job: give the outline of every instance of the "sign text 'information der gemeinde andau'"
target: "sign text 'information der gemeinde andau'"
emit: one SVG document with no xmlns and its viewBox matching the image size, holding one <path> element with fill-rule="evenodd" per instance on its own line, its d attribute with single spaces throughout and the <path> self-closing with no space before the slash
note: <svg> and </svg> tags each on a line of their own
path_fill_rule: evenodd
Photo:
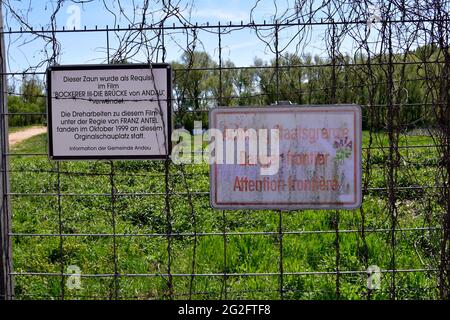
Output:
<svg viewBox="0 0 450 320">
<path fill-rule="evenodd" d="M 171 113 L 170 88 L 171 73 L 170 66 L 166 64 L 120 64 L 122 65 L 56 66 L 49 68 L 47 75 L 48 82 L 49 146 L 49 155 L 51 159 L 63 160 L 76 159 L 165 159 L 170 152 Z"/>
<path fill-rule="evenodd" d="M 211 153 L 215 161 L 210 161 L 211 206 L 221 209 L 271 209 L 290 210 L 310 208 L 315 209 L 351 209 L 359 207 L 361 203 L 361 111 L 358 105 L 326 105 L 322 106 L 277 106 L 261 108 L 250 107 L 242 108 L 217 108 L 210 112 L 210 134 L 216 134 L 215 153 Z"/>
</svg>

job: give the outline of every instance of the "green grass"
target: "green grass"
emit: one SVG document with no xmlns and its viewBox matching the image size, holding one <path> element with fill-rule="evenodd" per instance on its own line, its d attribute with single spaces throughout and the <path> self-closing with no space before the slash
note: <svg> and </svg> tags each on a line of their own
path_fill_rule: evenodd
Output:
<svg viewBox="0 0 450 320">
<path fill-rule="evenodd" d="M 51 272 L 57 274 L 70 265 L 78 265 L 84 274 L 133 274 L 141 276 L 131 277 L 96 277 L 82 278 L 82 289 L 76 290 L 64 289 L 65 298 L 113 298 L 117 289 L 119 298 L 164 299 L 169 295 L 166 276 L 168 255 L 167 225 L 164 195 L 118 196 L 111 202 L 111 163 L 101 161 L 59 162 L 59 175 L 57 164 L 44 156 L 11 156 L 11 192 L 21 194 L 11 197 L 13 212 L 13 233 L 52 234 L 87 234 L 62 238 L 62 260 L 59 237 L 13 237 L 14 272 Z M 179 192 L 194 191 L 209 192 L 209 169 L 207 165 L 187 165 L 185 182 L 177 165 L 171 165 L 170 198 L 173 232 L 182 233 L 201 232 L 200 236 L 176 236 L 170 241 L 171 273 L 187 275 L 173 277 L 174 298 L 189 298 L 190 288 L 194 299 L 225 298 L 236 299 L 278 299 L 280 244 L 278 235 L 279 213 L 272 211 L 218 211 L 210 207 L 208 194 L 192 194 L 191 198 Z M 282 240 L 284 297 L 288 299 L 336 299 L 336 275 L 326 273 L 336 270 L 336 237 L 333 226 L 335 211 L 305 210 L 282 213 L 284 231 L 306 231 L 301 234 L 285 234 Z M 384 191 L 371 190 L 364 197 L 363 210 L 339 211 L 339 229 L 344 230 L 361 230 L 363 216 L 365 230 L 380 229 L 376 232 L 367 231 L 364 239 L 359 232 L 343 232 L 339 234 L 339 267 L 341 271 L 364 270 L 370 265 L 376 265 L 383 269 L 391 269 L 392 250 L 390 233 L 391 223 Z M 165 193 L 163 162 L 155 161 L 116 161 L 114 165 L 114 185 L 118 193 Z M 439 234 L 435 231 L 406 231 L 396 233 L 396 269 L 418 269 L 435 267 L 438 262 Z M 398 229 L 439 225 L 438 190 L 432 189 L 398 191 Z M 402 157 L 398 174 L 398 186 L 432 185 L 436 182 L 437 151 L 433 148 L 399 149 Z M 398 299 L 429 299 L 437 297 L 437 275 L 425 272 L 396 273 L 395 280 Z M 57 298 L 61 296 L 61 276 L 18 276 L 14 278 L 16 298 Z M 370 187 L 381 188 L 386 186 L 386 167 L 388 163 L 388 149 L 370 151 L 370 176 L 364 176 Z M 365 274 L 341 274 L 339 285 L 342 299 L 365 299 L 367 292 Z M 46 134 L 29 139 L 13 148 L 13 153 L 46 153 Z M 371 299 L 388 299 L 392 274 L 384 273 L 381 288 L 371 293 Z M 433 143 L 428 136 L 401 136 L 401 145 L 427 145 Z M 113 232 L 113 220 L 117 234 L 137 234 L 132 237 L 117 237 L 114 263 L 114 238 L 107 236 L 93 236 L 89 234 L 108 234 Z M 373 146 L 388 145 L 388 137 L 378 132 Z M 224 271 L 231 274 L 248 273 L 266 273 L 266 276 L 223 276 Z M 238 232 L 266 232 L 266 234 L 242 235 Z M 365 131 L 362 143 L 367 147 L 368 135 Z M 222 231 L 230 232 L 225 243 Z M 322 274 L 291 274 L 316 271 Z M 363 154 L 365 167 L 368 153 L 366 149 Z M 189 277 L 193 271 L 201 276 Z M 58 191 L 65 195 L 58 198 Z"/>
</svg>

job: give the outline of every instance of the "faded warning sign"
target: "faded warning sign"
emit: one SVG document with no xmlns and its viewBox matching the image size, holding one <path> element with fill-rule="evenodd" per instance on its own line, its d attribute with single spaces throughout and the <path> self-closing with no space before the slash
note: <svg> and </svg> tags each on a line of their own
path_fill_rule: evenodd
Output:
<svg viewBox="0 0 450 320">
<path fill-rule="evenodd" d="M 358 105 L 323 105 L 321 106 L 282 106 L 258 108 L 253 107 L 243 108 L 217 108 L 210 112 L 210 127 L 221 133 L 221 143 L 216 142 L 216 154 L 223 152 L 211 165 L 210 171 L 211 191 L 211 205 L 216 208 L 229 209 L 274 209 L 289 210 L 310 208 L 323 209 L 331 209 L 335 208 L 350 209 L 359 207 L 361 203 L 361 111 Z"/>
<path fill-rule="evenodd" d="M 170 150 L 171 110 L 170 66 L 166 64 L 143 65 L 131 64 L 122 65 L 62 66 L 50 67 L 47 74 L 48 86 L 49 157 L 55 159 L 164 159 Z"/>
</svg>

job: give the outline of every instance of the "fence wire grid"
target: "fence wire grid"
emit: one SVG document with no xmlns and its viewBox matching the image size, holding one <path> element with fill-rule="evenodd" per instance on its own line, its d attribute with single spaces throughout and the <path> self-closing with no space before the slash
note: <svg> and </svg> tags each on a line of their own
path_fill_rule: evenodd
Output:
<svg viewBox="0 0 450 320">
<path fill-rule="evenodd" d="M 449 243 L 450 211 L 450 82 L 449 21 L 450 3 L 446 1 L 382 1 L 291 1 L 283 10 L 274 2 L 256 1 L 248 13 L 248 21 L 220 22 L 193 21 L 195 2 L 146 0 L 139 7 L 124 1 L 68 1 L 84 10 L 94 3 L 102 8 L 97 14 L 113 18 L 113 25 L 67 27 L 61 20 L 66 8 L 63 1 L 48 1 L 44 11 L 48 18 L 47 24 L 38 23 L 30 13 L 39 6 L 34 2 L 20 9 L 15 1 L 0 1 L 2 10 L 1 51 L 1 183 L 2 201 L 0 221 L 0 299 L 446 299 L 450 297 Z M 267 105 L 288 101 L 297 104 L 357 103 L 363 108 L 363 206 L 356 210 L 305 210 L 295 211 L 213 210 L 209 204 L 209 167 L 205 164 L 174 164 L 168 159 L 161 161 L 54 161 L 48 160 L 46 133 L 14 146 L 8 144 L 9 128 L 46 123 L 45 98 L 45 69 L 51 65 L 75 63 L 64 58 L 65 46 L 70 46 L 71 37 L 89 44 L 97 54 L 95 63 L 170 63 L 172 67 L 172 101 L 175 126 L 192 130 L 194 121 L 201 121 L 207 129 L 208 110 L 214 106 Z M 255 52 L 255 60 L 241 65 L 230 58 L 242 43 Z M 263 19 L 258 13 L 264 2 L 276 9 Z M 31 58 L 25 63 L 16 56 L 18 48 Z"/>
</svg>

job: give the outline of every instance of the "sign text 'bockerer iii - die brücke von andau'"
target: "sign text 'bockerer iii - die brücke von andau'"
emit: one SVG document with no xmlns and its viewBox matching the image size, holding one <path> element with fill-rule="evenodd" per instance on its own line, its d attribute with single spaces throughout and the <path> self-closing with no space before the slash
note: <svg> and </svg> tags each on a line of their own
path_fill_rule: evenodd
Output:
<svg viewBox="0 0 450 320">
<path fill-rule="evenodd" d="M 49 155 L 51 159 L 63 160 L 78 159 L 163 159 L 170 154 L 171 112 L 171 70 L 168 64 L 122 64 L 116 65 L 56 66 L 49 68 L 47 73 L 48 93 Z"/>
<path fill-rule="evenodd" d="M 315 209 L 351 209 L 359 207 L 361 203 L 361 108 L 355 105 L 324 105 L 320 106 L 274 106 L 262 108 L 251 107 L 239 108 L 216 108 L 210 112 L 210 127 L 221 133 L 221 143 L 216 142 L 216 154 L 223 152 L 211 165 L 210 175 L 211 187 L 211 203 L 213 207 L 223 209 L 272 209 L 289 210 L 310 208 Z"/>
</svg>

